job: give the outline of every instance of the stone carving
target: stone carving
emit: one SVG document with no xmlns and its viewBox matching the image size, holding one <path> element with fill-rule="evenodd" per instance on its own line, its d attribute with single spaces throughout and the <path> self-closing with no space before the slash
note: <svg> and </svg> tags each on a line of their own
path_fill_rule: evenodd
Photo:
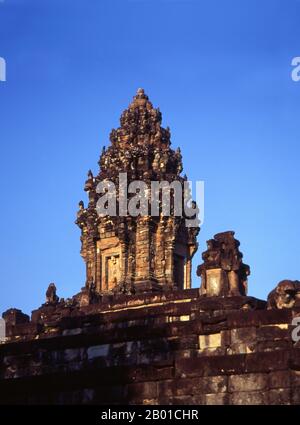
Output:
<svg viewBox="0 0 300 425">
<path fill-rule="evenodd" d="M 112 181 L 119 192 L 119 173 L 127 173 L 128 184 L 133 180 L 143 180 L 147 185 L 150 192 L 150 181 L 171 181 L 178 180 L 183 184 L 188 178 L 180 176 L 182 169 L 182 158 L 180 150 L 171 150 L 170 130 L 161 126 L 162 116 L 160 110 L 153 107 L 143 89 L 139 89 L 130 106 L 121 114 L 120 127 L 111 131 L 110 136 L 111 145 L 103 149 L 99 161 L 100 171 L 95 177 L 90 170 L 85 185 L 85 190 L 88 194 L 89 202 L 86 208 L 81 200 L 76 222 L 81 230 L 81 254 L 86 264 L 87 282 L 95 282 L 95 290 L 98 294 L 119 292 L 126 293 L 160 290 L 164 288 L 191 288 L 191 264 L 192 258 L 197 249 L 196 238 L 200 228 L 185 228 L 184 223 L 185 217 L 177 217 L 171 222 L 166 221 L 162 215 L 155 217 L 98 217 L 96 210 L 98 195 L 96 189 L 98 183 L 106 179 Z M 182 258 L 182 267 L 178 265 L 178 258 Z M 175 276 L 179 269 L 181 278 Z"/>
<path fill-rule="evenodd" d="M 56 287 L 54 283 L 50 283 L 46 292 L 46 304 L 56 304 L 59 302 L 59 298 L 56 293 Z"/>
<path fill-rule="evenodd" d="M 250 267 L 242 262 L 243 255 L 239 250 L 239 241 L 235 239 L 233 230 L 214 235 L 214 239 L 207 241 L 207 245 L 208 249 L 202 255 L 204 263 L 197 267 L 197 275 L 201 277 L 201 282 L 200 294 L 210 296 L 243 296 L 247 294 L 247 278 L 250 273 Z"/>
<path fill-rule="evenodd" d="M 282 280 L 284 281 L 279 282 L 275 289 L 270 292 L 267 299 L 267 309 L 279 309 L 290 308 L 295 307 L 296 301 L 300 299 L 300 281 Z"/>
<path fill-rule="evenodd" d="M 122 293 L 120 294 L 133 295 L 136 293 L 136 290 L 134 285 L 131 281 L 131 283 L 122 282 L 113 287 L 112 292 L 115 294 Z"/>
<path fill-rule="evenodd" d="M 119 273 L 120 267 L 119 260 L 119 256 L 115 255 L 106 258 L 107 265 L 106 263 L 106 272 L 107 274 L 106 279 L 107 285 L 107 289 L 110 290 L 117 285 L 119 278 Z"/>
<path fill-rule="evenodd" d="M 79 303 L 79 307 L 87 306 L 95 303 L 99 301 L 99 298 L 96 292 L 96 288 L 95 284 L 92 280 L 91 282 L 86 282 L 85 286 L 78 295 L 74 297 L 75 302 Z"/>
</svg>

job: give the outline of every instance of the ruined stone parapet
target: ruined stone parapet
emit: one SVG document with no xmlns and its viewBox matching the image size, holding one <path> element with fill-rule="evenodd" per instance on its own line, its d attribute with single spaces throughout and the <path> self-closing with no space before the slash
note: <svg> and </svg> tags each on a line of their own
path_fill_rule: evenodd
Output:
<svg viewBox="0 0 300 425">
<path fill-rule="evenodd" d="M 10 328 L 10 342 L 0 346 L 1 371 L 0 378 L 1 403 L 90 404 L 298 404 L 300 391 L 299 369 L 300 365 L 300 346 L 291 339 L 293 317 L 300 314 L 300 308 L 266 310 L 266 302 L 245 296 L 221 297 L 201 297 L 197 289 L 151 294 L 107 296 L 101 303 L 78 308 L 70 306 L 60 310 L 59 306 L 46 306 L 42 317 L 34 313 L 30 323 L 18 324 Z"/>
</svg>

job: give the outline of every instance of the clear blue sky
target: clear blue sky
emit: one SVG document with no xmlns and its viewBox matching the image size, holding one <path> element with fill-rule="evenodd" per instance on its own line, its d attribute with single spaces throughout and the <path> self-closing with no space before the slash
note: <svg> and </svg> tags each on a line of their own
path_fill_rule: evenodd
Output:
<svg viewBox="0 0 300 425">
<path fill-rule="evenodd" d="M 184 160 L 184 170 L 192 180 L 204 180 L 206 187 L 205 222 L 199 236 L 199 250 L 194 259 L 194 270 L 199 263 L 208 239 L 219 231 L 235 230 L 246 262 L 250 265 L 249 294 L 263 299 L 281 278 L 300 279 L 299 231 L 300 205 L 299 182 L 300 84 L 291 80 L 291 59 L 300 55 L 300 2 L 295 0 L 206 0 L 5 0 L 0 2 L 0 55 L 7 61 L 7 82 L 0 82 L 0 143 L 1 235 L 0 312 L 12 307 L 22 308 L 27 313 L 44 302 L 46 288 L 50 282 L 55 281 L 60 296 L 68 297 L 79 291 L 85 282 L 84 265 L 80 255 L 79 229 L 74 224 L 78 201 L 85 198 L 83 186 L 89 168 L 96 172 L 101 147 L 107 143 L 111 128 L 118 126 L 120 113 L 130 102 L 138 87 L 143 87 L 155 106 L 159 106 L 163 114 L 163 125 L 171 127 L 173 147 L 181 146 Z M 193 272 L 193 286 L 199 286 L 200 281 Z"/>
</svg>

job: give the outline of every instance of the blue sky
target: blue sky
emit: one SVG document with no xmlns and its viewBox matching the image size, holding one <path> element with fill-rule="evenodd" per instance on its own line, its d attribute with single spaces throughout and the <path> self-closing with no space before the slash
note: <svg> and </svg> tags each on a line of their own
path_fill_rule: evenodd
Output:
<svg viewBox="0 0 300 425">
<path fill-rule="evenodd" d="M 199 235 L 199 249 L 194 260 L 194 270 L 199 263 L 208 239 L 220 231 L 235 230 L 246 263 L 250 265 L 249 294 L 263 299 L 282 278 L 300 279 L 299 236 L 300 201 L 299 190 L 299 149 L 300 84 L 291 80 L 291 59 L 300 55 L 300 1 L 268 0 L 185 0 L 4 0 L 0 5 L 0 54 L 7 62 L 7 82 L 0 82 L 0 144 L 1 235 L 0 312 L 14 306 L 28 313 L 44 301 L 46 288 L 50 282 L 55 281 L 60 296 L 68 297 L 79 291 L 85 281 L 83 261 L 80 256 L 79 229 L 74 225 L 78 201 L 85 198 L 83 186 L 89 167 L 96 173 L 98 159 L 102 146 L 108 143 L 110 129 L 118 126 L 120 113 L 127 107 L 138 87 L 143 87 L 155 106 L 159 106 L 163 114 L 163 125 L 171 128 L 173 147 L 181 146 L 185 171 L 191 180 L 205 180 L 205 222 Z M 193 272 L 193 286 L 199 286 L 200 281 Z"/>
</svg>

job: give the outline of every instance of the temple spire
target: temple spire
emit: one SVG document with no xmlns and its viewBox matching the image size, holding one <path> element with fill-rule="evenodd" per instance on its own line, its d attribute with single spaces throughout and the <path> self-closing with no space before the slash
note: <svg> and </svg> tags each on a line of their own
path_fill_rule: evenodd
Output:
<svg viewBox="0 0 300 425">
<path fill-rule="evenodd" d="M 97 216 L 96 206 L 100 196 L 96 189 L 99 182 L 107 181 L 114 183 L 117 193 L 120 189 L 120 173 L 126 173 L 128 185 L 133 181 L 139 180 L 147 185 L 147 192 L 151 187 L 151 182 L 179 182 L 183 185 L 185 181 L 181 174 L 183 168 L 180 148 L 174 151 L 170 146 L 170 130 L 162 127 L 162 114 L 158 108 L 154 108 L 143 89 L 138 89 L 132 101 L 122 114 L 120 120 L 120 127 L 111 131 L 110 138 L 111 144 L 102 151 L 99 162 L 100 169 L 97 176 L 89 173 L 85 186 L 89 199 L 88 208 L 80 207 L 77 223 L 81 229 L 82 253 L 87 269 L 87 287 L 94 284 L 96 293 L 114 292 L 147 291 L 166 288 L 189 288 L 191 284 L 191 260 L 197 248 L 196 238 L 199 228 L 185 228 L 185 218 L 172 216 L 165 217 L 161 214 L 157 216 L 131 216 L 117 215 Z M 120 206 L 117 200 L 116 209 Z"/>
</svg>

